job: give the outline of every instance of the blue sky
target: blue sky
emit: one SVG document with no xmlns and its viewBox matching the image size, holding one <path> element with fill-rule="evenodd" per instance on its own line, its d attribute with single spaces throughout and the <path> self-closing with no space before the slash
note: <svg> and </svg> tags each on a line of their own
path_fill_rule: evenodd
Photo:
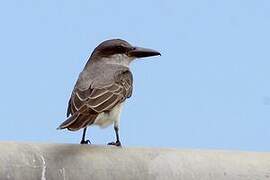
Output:
<svg viewBox="0 0 270 180">
<path fill-rule="evenodd" d="M 224 149 L 266 151 L 270 151 L 270 73 L 269 69 L 270 65 L 270 2 L 266 0 L 253 1 L 249 0 L 198 0 L 182 1 L 176 0 L 122 1 L 50 0 L 7 0 L 0 2 L 0 79 L 1 85 L 0 96 L 1 100 L 0 107 L 1 120 L 0 133 L 0 140 L 69 143 L 80 142 L 81 132 L 56 131 L 56 127 L 64 120 L 68 100 L 78 75 L 95 46 L 104 40 L 112 38 L 122 38 L 135 45 L 156 49 L 163 53 L 161 57 L 138 60 L 131 67 L 134 77 L 134 90 L 132 98 L 128 99 L 122 114 L 120 132 L 122 143 L 127 146 L 168 147 L 207 149 Z M 104 144 L 114 139 L 113 128 L 101 129 L 94 127 L 88 130 L 88 136 L 95 144 Z"/>
</svg>

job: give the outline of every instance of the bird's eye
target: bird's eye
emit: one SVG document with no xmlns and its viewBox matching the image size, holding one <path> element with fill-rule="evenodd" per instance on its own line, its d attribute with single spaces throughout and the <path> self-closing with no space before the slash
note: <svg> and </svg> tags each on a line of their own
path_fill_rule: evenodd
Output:
<svg viewBox="0 0 270 180">
<path fill-rule="evenodd" d="M 127 50 L 126 49 L 124 46 L 120 45 L 118 46 L 116 46 L 116 51 L 119 53 L 123 53 Z"/>
</svg>

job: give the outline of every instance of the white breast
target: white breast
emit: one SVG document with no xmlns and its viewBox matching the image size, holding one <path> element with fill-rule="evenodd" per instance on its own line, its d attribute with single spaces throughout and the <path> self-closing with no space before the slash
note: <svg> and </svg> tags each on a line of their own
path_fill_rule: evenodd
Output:
<svg viewBox="0 0 270 180">
<path fill-rule="evenodd" d="M 101 127 L 102 128 L 104 128 L 114 123 L 117 127 L 118 126 L 120 119 L 120 115 L 123 104 L 123 103 L 117 105 L 109 112 L 104 113 L 104 112 L 99 114 L 96 119 L 94 123 L 93 124 L 93 125 L 97 125 Z"/>
</svg>

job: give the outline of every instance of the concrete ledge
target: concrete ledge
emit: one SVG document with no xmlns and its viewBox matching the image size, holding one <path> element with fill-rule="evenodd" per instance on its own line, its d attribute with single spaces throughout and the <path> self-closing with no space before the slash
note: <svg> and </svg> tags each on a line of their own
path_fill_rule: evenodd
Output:
<svg viewBox="0 0 270 180">
<path fill-rule="evenodd" d="M 8 179 L 13 180 L 87 180 L 127 180 L 153 180 L 228 180 L 270 180 L 270 153 L 235 152 L 217 151 L 185 150 L 145 148 L 121 148 L 86 145 L 64 144 L 44 144 L 26 143 L 2 142 L 0 145 L 0 179 L 4 180 Z"/>
</svg>

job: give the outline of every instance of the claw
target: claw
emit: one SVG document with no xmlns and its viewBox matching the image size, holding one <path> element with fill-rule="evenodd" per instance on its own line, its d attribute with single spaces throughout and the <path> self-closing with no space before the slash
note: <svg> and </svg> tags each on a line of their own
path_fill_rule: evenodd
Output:
<svg viewBox="0 0 270 180">
<path fill-rule="evenodd" d="M 79 143 L 82 144 L 91 144 L 90 140 L 83 140 Z"/>
<path fill-rule="evenodd" d="M 121 142 L 119 141 L 115 141 L 117 142 L 111 142 L 106 145 L 113 145 L 119 147 L 121 147 Z"/>
</svg>

